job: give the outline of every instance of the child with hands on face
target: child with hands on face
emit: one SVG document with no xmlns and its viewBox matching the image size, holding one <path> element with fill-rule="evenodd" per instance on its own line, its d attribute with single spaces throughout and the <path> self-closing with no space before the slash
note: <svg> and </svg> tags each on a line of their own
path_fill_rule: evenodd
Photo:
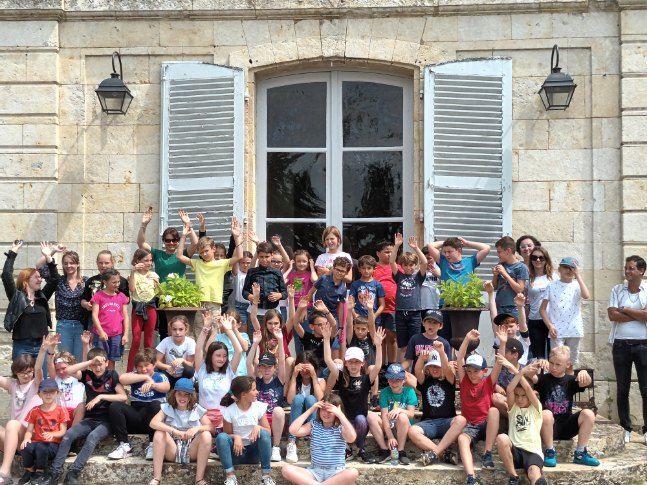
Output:
<svg viewBox="0 0 647 485">
<path fill-rule="evenodd" d="M 314 305 L 314 309 L 308 318 L 307 314 L 308 300 L 302 299 L 299 303 L 298 310 L 294 317 L 294 330 L 300 338 L 304 351 L 312 353 L 321 363 L 324 359 L 323 343 L 324 339 L 322 331 L 323 325 L 330 324 L 334 331 L 332 338 L 337 334 L 337 327 L 336 322 L 321 300 L 317 300 Z M 303 327 L 302 321 L 307 318 L 309 322 L 310 331 L 306 331 Z"/>
<path fill-rule="evenodd" d="M 183 315 L 179 315 L 172 318 L 168 324 L 171 335 L 163 339 L 156 348 L 156 367 L 165 373 L 172 387 L 179 378 L 193 378 L 195 370 L 194 364 L 196 349 L 196 341 L 186 335 L 190 332 L 190 326 L 187 318 Z"/>
<path fill-rule="evenodd" d="M 354 469 L 346 469 L 345 460 L 345 448 L 356 439 L 355 430 L 344 414 L 341 408 L 341 399 L 336 394 L 327 394 L 323 399 L 315 403 L 290 426 L 290 433 L 300 437 L 310 436 L 311 466 L 306 469 L 293 465 L 285 465 L 282 469 L 282 476 L 292 483 L 300 485 L 313 485 L 322 483 L 329 485 L 349 485 L 355 483 L 358 477 L 358 471 Z"/>
</svg>

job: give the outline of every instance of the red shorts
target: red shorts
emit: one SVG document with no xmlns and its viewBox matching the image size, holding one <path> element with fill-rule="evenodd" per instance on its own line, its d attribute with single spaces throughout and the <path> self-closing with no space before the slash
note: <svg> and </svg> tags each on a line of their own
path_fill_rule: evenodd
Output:
<svg viewBox="0 0 647 485">
<path fill-rule="evenodd" d="M 267 412 L 266 415 L 266 417 L 271 429 L 272 423 L 272 412 Z"/>
<path fill-rule="evenodd" d="M 222 429 L 223 425 L 223 417 L 221 411 L 218 409 L 211 409 L 207 410 L 206 414 L 215 430 Z"/>
</svg>

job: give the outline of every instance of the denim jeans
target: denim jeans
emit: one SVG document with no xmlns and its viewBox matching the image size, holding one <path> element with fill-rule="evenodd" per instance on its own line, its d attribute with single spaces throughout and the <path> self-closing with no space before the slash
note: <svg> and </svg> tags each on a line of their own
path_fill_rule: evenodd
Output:
<svg viewBox="0 0 647 485">
<path fill-rule="evenodd" d="M 306 396 L 300 394 L 295 395 L 291 404 L 290 419 L 290 423 L 294 422 L 295 420 L 313 405 L 318 401 L 313 394 Z M 310 422 L 315 416 L 315 413 L 312 413 L 306 422 Z M 289 439 L 294 441 L 295 436 L 289 433 Z"/>
<path fill-rule="evenodd" d="M 631 430 L 632 425 L 629 404 L 629 393 L 631 382 L 631 377 L 632 365 L 635 365 L 640 393 L 642 398 L 642 407 L 643 421 L 642 432 L 647 434 L 647 343 L 637 344 L 631 341 L 622 339 L 614 342 L 612 350 L 613 362 L 617 383 L 617 403 L 620 425 L 626 430 Z"/>
<path fill-rule="evenodd" d="M 234 472 L 234 465 L 243 464 L 257 464 L 260 460 L 262 472 L 267 475 L 271 469 L 270 465 L 271 451 L 272 446 L 270 433 L 266 430 L 262 429 L 257 440 L 244 447 L 241 455 L 235 455 L 233 452 L 233 438 L 229 435 L 223 432 L 219 433 L 216 438 L 216 444 L 221 464 L 226 473 Z"/>
<path fill-rule="evenodd" d="M 56 331 L 61 337 L 60 350 L 69 352 L 73 354 L 77 362 L 82 362 L 82 345 L 81 336 L 84 329 L 83 324 L 79 321 L 62 319 L 57 321 L 56 326 Z"/>
<path fill-rule="evenodd" d="M 85 441 L 74 462 L 67 471 L 80 472 L 83 468 L 99 443 L 110 435 L 109 422 L 90 418 L 86 418 L 77 424 L 73 426 L 67 431 L 62 440 L 55 458 L 51 466 L 51 471 L 57 476 L 61 475 L 65 461 L 72 445 L 75 441 L 81 438 L 85 438 Z"/>
<path fill-rule="evenodd" d="M 37 357 L 41 346 L 42 340 L 40 339 L 22 339 L 18 340 L 12 340 L 12 360 L 14 360 L 20 355 L 26 354 L 32 356 L 35 360 Z M 45 359 L 43 363 L 43 371 L 44 375 L 47 375 L 47 359 Z"/>
<path fill-rule="evenodd" d="M 235 301 L 235 308 L 238 313 L 239 313 L 241 320 L 242 325 L 247 325 L 248 321 L 248 315 L 247 311 L 249 307 L 249 303 L 245 303 L 237 301 Z"/>
</svg>

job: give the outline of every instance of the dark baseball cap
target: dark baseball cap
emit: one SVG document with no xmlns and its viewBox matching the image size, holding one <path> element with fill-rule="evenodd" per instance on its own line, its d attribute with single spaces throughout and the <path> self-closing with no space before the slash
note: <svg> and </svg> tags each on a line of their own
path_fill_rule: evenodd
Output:
<svg viewBox="0 0 647 485">
<path fill-rule="evenodd" d="M 518 355 L 521 356 L 524 354 L 524 349 L 522 343 L 517 339 L 515 338 L 511 338 L 507 340 L 505 348 L 506 352 L 517 352 Z"/>
<path fill-rule="evenodd" d="M 427 320 L 434 320 L 439 323 L 443 324 L 443 315 L 441 311 L 432 309 L 431 310 L 427 310 L 425 314 L 424 315 L 423 322 Z"/>
<path fill-rule="evenodd" d="M 259 361 L 259 365 L 272 366 L 276 365 L 277 361 L 275 356 L 271 353 L 266 352 L 260 357 Z"/>
</svg>

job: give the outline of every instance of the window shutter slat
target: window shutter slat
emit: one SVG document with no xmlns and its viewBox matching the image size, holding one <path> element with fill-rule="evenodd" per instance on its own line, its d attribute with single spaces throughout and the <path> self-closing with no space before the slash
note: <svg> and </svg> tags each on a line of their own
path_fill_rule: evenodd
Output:
<svg viewBox="0 0 647 485">
<path fill-rule="evenodd" d="M 425 71 L 425 134 L 424 138 L 425 160 L 425 232 L 428 240 L 443 240 L 449 237 L 463 236 L 467 239 L 492 244 L 503 235 L 511 234 L 511 97 L 511 59 L 486 59 L 460 61 L 434 66 L 428 66 Z M 492 266 L 498 261 L 493 251 L 477 270 L 479 276 L 488 277 Z"/>
<path fill-rule="evenodd" d="M 233 214 L 242 221 L 244 214 L 243 192 L 244 162 L 243 154 L 244 112 L 244 75 L 240 69 L 195 62 L 171 62 L 162 64 L 162 183 L 160 213 L 160 230 L 170 226 L 180 228 L 178 210 L 183 209 L 193 215 L 197 212 L 203 212 L 206 218 L 208 235 L 219 242 L 228 243 L 230 218 Z"/>
</svg>

